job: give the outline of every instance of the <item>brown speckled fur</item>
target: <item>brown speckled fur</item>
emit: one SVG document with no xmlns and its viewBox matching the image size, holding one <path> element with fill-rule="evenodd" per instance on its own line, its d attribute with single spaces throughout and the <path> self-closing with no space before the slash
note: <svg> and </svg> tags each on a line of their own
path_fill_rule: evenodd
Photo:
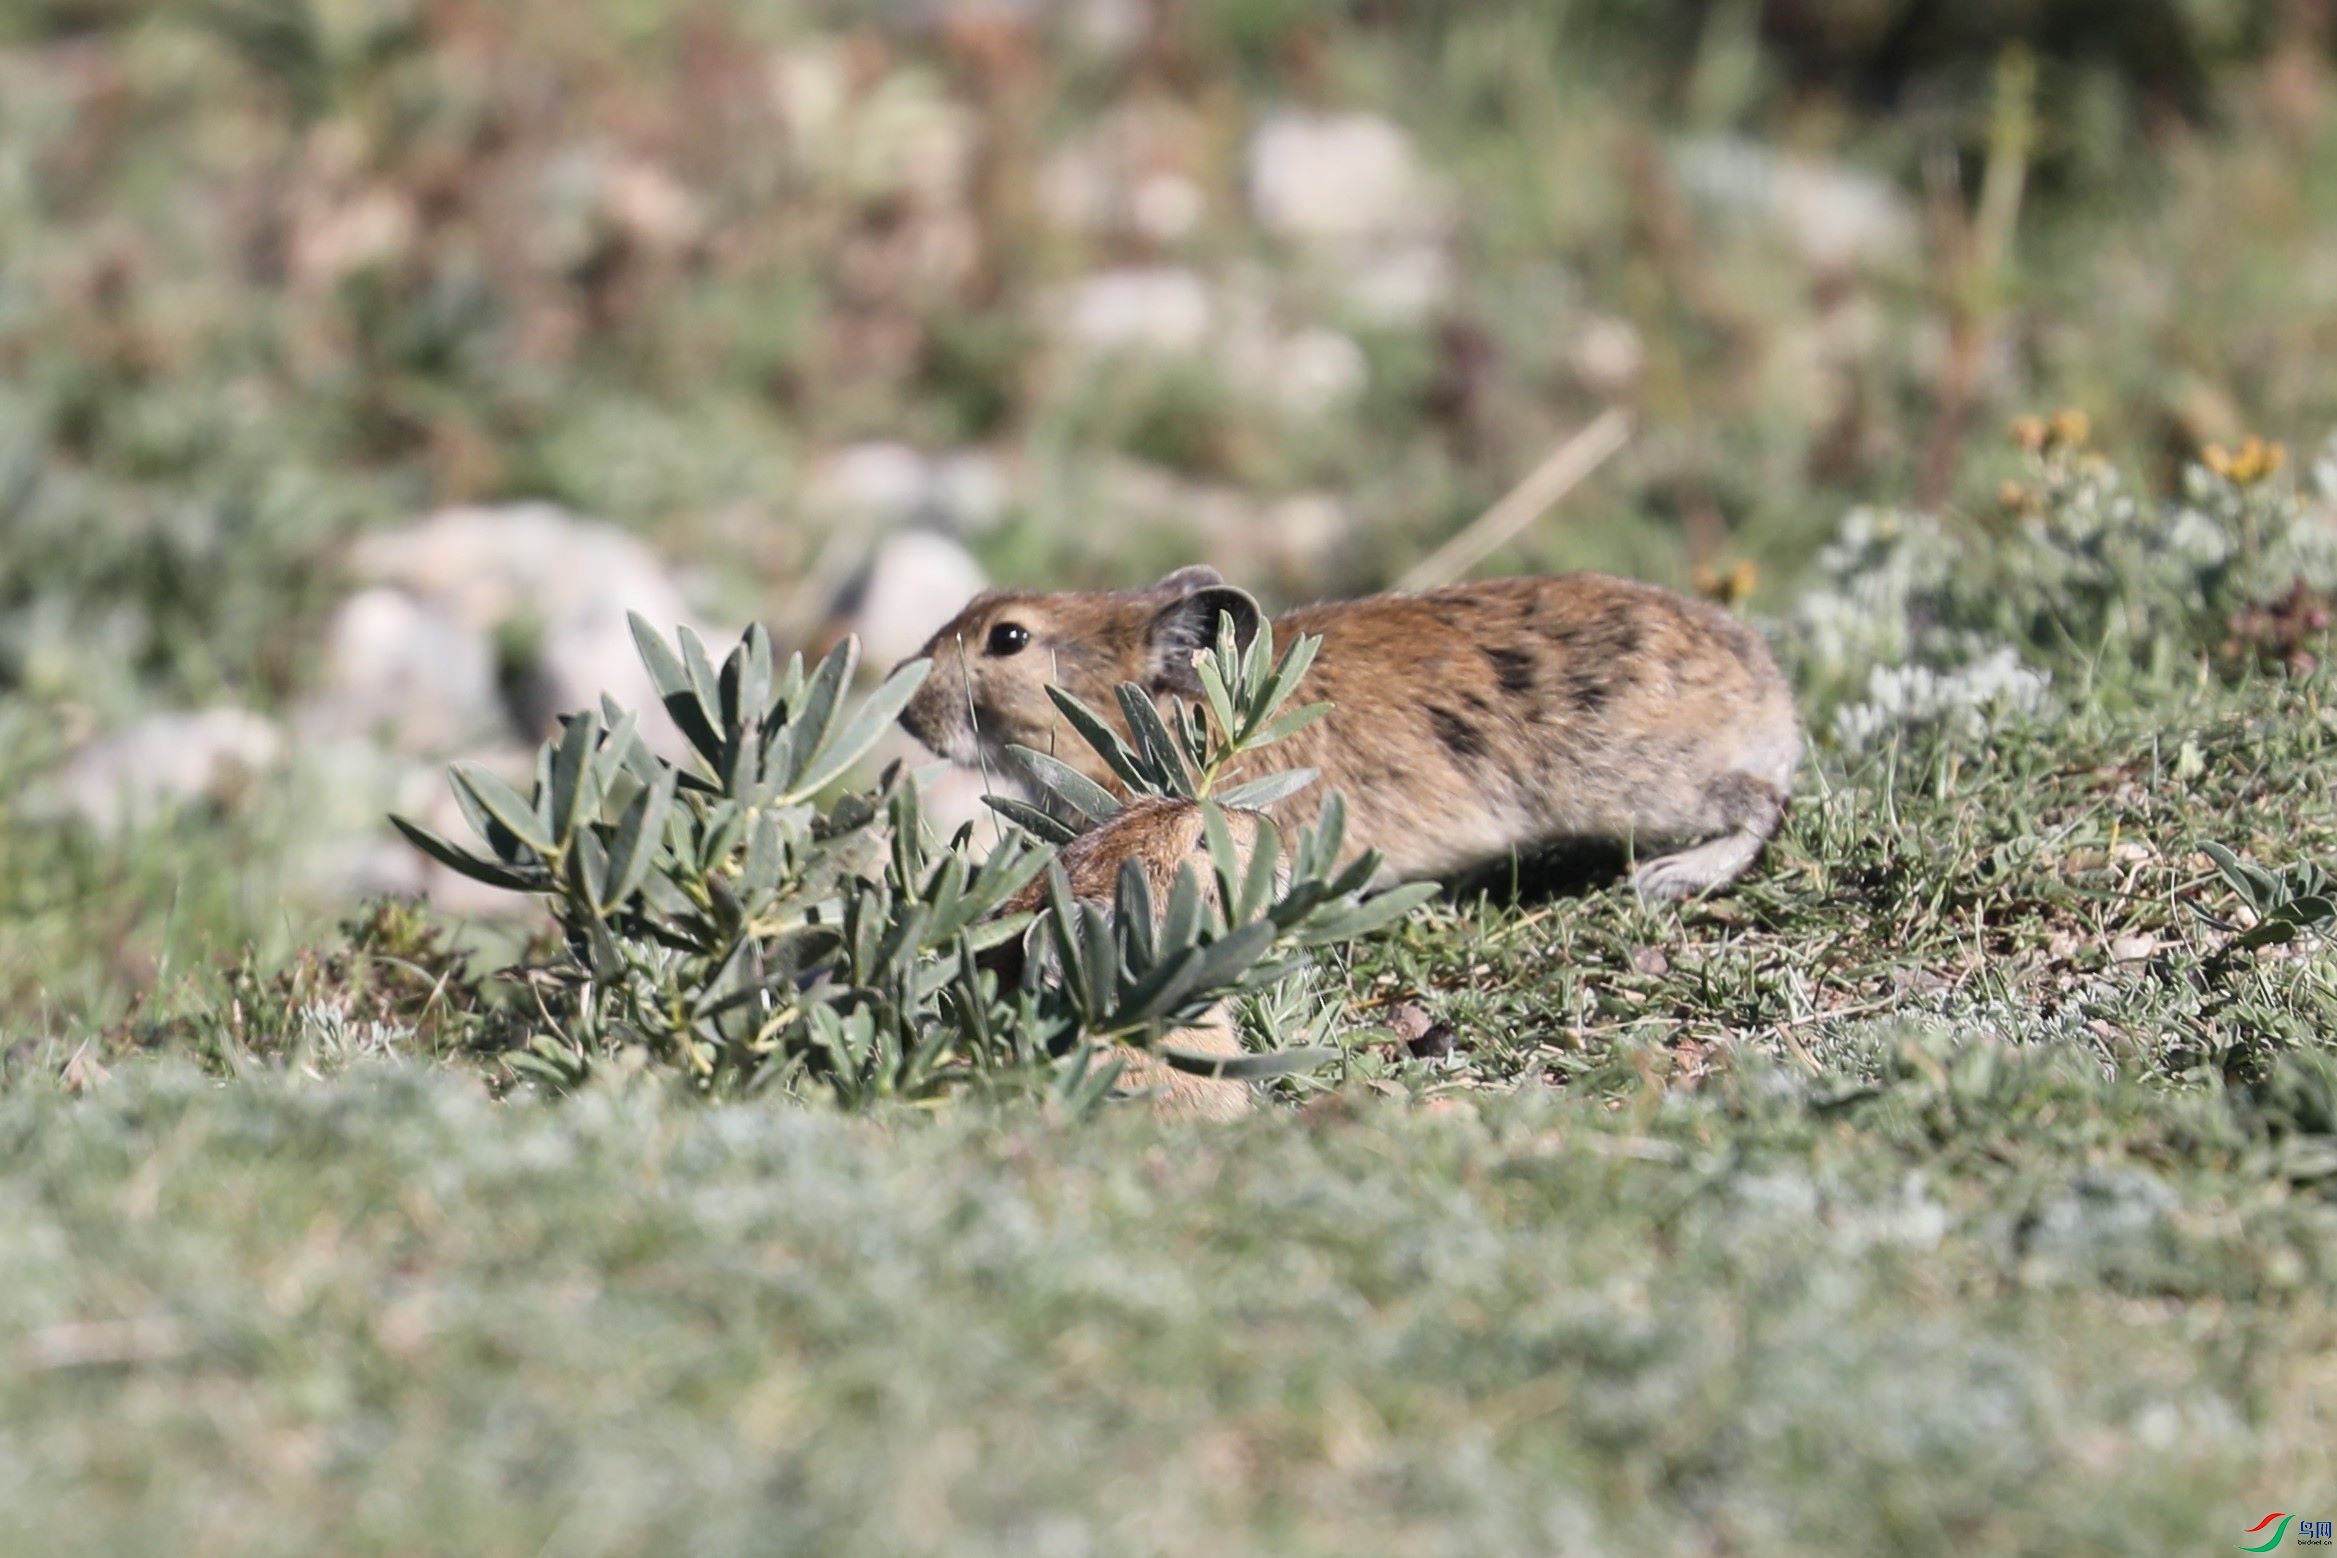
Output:
<svg viewBox="0 0 2337 1558">
<path fill-rule="evenodd" d="M 1181 866 L 1189 863 L 1211 902 L 1217 898 L 1201 808 L 1193 803 L 1144 797 L 1132 800 L 1117 816 L 1063 847 L 1057 856 L 1076 898 L 1108 908 L 1113 904 L 1123 861 L 1136 860 L 1145 876 L 1157 911 L 1165 911 Z M 1236 1119 L 1250 1110 L 1251 1094 L 1245 1083 L 1207 1078 L 1175 1069 L 1147 1051 L 1124 1046 L 1122 1085 L 1149 1093 L 1163 1115 L 1218 1120 Z M 1229 1014 L 1221 1002 L 1194 1025 L 1169 1033 L 1166 1043 L 1194 1054 L 1234 1056 L 1243 1053 Z M 1237 860 L 1245 869 L 1258 836 L 1259 813 L 1230 808 L 1226 814 Z M 1007 902 L 1003 913 L 1037 912 L 1045 905 L 1048 888 L 1043 877 Z M 1019 943 L 1009 955 L 992 963 L 1005 978 L 1019 978 Z"/>
<path fill-rule="evenodd" d="M 1719 607 L 1650 585 L 1587 573 L 1489 581 L 1415 595 L 1388 595 L 1304 607 L 1274 621 L 1277 646 L 1309 633 L 1324 641 L 1298 699 L 1334 703 L 1332 715 L 1257 755 L 1258 772 L 1314 766 L 1322 780 L 1271 810 L 1281 824 L 1310 822 L 1332 789 L 1347 799 L 1350 845 L 1377 847 L 1395 878 L 1441 877 L 1570 842 L 1622 844 L 1641 861 L 1633 880 L 1649 898 L 1681 898 L 1722 885 L 1745 870 L 1781 820 L 1802 740 L 1791 693 L 1760 635 Z M 1044 696 L 1051 680 L 1118 721 L 1114 684 L 1138 681 L 1163 700 L 1192 693 L 1191 658 L 1223 610 L 1254 623 L 1256 604 L 1206 569 L 1185 569 L 1146 591 L 986 594 L 973 602 L 927 646 L 935 668 L 901 722 L 934 750 L 962 764 L 990 760 L 1008 743 L 1050 752 L 1106 783 L 1110 777 Z M 990 653 L 990 634 L 1006 622 L 1028 630 L 1029 646 L 1012 655 Z"/>
</svg>

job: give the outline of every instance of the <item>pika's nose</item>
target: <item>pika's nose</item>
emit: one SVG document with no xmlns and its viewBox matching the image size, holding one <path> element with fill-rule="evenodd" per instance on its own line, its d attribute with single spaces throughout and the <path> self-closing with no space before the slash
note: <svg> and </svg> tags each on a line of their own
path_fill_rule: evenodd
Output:
<svg viewBox="0 0 2337 1558">
<path fill-rule="evenodd" d="M 896 721 L 902 728 L 929 746 L 933 746 L 935 700 L 933 680 L 929 674 L 927 679 L 905 703 Z"/>
</svg>

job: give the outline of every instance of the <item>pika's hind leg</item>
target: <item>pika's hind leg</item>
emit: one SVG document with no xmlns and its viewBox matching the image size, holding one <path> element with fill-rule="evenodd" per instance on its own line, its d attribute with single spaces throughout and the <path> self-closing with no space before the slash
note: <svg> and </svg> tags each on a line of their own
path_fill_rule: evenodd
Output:
<svg viewBox="0 0 2337 1558">
<path fill-rule="evenodd" d="M 1642 863 L 1632 874 L 1632 883 L 1643 898 L 1650 901 L 1674 901 L 1697 896 L 1734 880 L 1756 859 L 1766 841 L 1765 835 L 1745 830 L 1735 830 L 1699 845 Z"/>
<path fill-rule="evenodd" d="M 1643 862 L 1632 874 L 1633 885 L 1645 900 L 1674 901 L 1700 895 L 1733 881 L 1751 865 L 1784 818 L 1784 796 L 1766 780 L 1740 771 L 1725 775 L 1711 786 L 1706 797 L 1726 831 L 1706 842 Z"/>
</svg>

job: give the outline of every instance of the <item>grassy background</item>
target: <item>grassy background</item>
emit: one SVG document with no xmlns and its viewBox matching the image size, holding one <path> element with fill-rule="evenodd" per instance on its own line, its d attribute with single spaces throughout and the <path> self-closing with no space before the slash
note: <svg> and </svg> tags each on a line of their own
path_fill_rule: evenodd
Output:
<svg viewBox="0 0 2337 1558">
<path fill-rule="evenodd" d="M 2077 405 L 2135 491 L 2175 492 L 2200 444 L 2258 430 L 2309 454 L 2337 424 L 2337 132 L 2327 10 L 2309 2 L 1347 5 L 1231 0 L 1166 7 L 1132 46 L 1100 41 L 1085 9 L 736 4 L 35 0 L 0 13 L 0 1256 L 0 1546 L 39 1552 L 1276 1551 L 2176 1551 L 2227 1543 L 2270 1508 L 2329 1513 L 2337 976 L 2323 942 L 2231 957 L 2235 902 L 2202 844 L 2285 869 L 2337 858 L 2337 688 L 2324 668 L 2235 667 L 2190 626 L 2135 643 L 2022 641 L 2051 695 L 1987 727 L 1837 743 L 1828 720 L 1863 678 L 1801 648 L 1817 551 L 1855 505 L 1918 507 L 2001 568 L 2036 471 L 2000 433 L 2013 414 Z M 1741 892 L 1660 915 L 1610 893 L 1457 892 L 1292 998 L 1346 1053 L 1242 1128 L 1209 1133 L 990 1102 L 844 1121 L 774 1099 L 710 1106 L 643 1075 L 556 1102 L 505 1091 L 531 1003 L 503 967 L 526 936 L 318 893 L 301 862 L 334 829 L 325 780 L 296 772 L 111 836 L 55 822 L 31 798 L 86 738 L 161 708 L 298 700 L 354 538 L 446 502 L 546 496 L 634 530 L 692 569 L 710 608 L 806 637 L 821 624 L 800 586 L 842 540 L 802 495 L 827 454 L 867 436 L 992 455 L 1016 474 L 1006 517 L 972 543 L 1001 578 L 1117 584 L 1208 553 L 1280 600 L 1386 584 L 1595 412 L 1619 402 L 1640 419 L 1632 447 L 1496 567 L 1611 566 L 1679 583 L 1747 561 L 1807 690 L 1820 743 L 1784 838 Z M 1248 136 L 1289 105 L 1384 115 L 1432 175 L 1450 290 L 1415 318 L 1361 310 L 1324 259 L 1255 221 L 1242 187 Z M 1063 289 L 1123 266 L 1183 268 L 1285 332 L 1336 331 L 1369 366 L 1359 395 L 1309 412 L 1201 354 L 1092 358 L 1062 345 Z M 1133 103 L 1157 113 L 1199 213 L 1175 238 L 1083 231 L 1047 214 L 1044 170 Z M 1691 171 L 1716 146 L 1871 178 L 1912 236 L 1847 263 L 1810 253 L 1806 229 L 1718 199 Z M 1192 493 L 1331 497 L 1348 528 L 1324 557 L 1244 551 L 1200 523 L 1111 524 L 1112 475 L 1132 460 Z M 834 134 L 805 130 L 805 73 L 849 87 Z M 2175 573 L 2121 609 L 2178 619 L 2199 607 Z"/>
<path fill-rule="evenodd" d="M 2330 1206 L 2287 1182 L 2258 1103 L 2105 1082 L 2093 1068 L 1991 1046 L 1945 1068 L 1918 1049 L 1873 1097 L 1843 1102 L 1761 1066 L 1697 1097 L 1639 1088 L 1616 1110 L 1577 1095 L 1438 1114 L 1356 1100 L 1201 1135 L 1126 1115 L 1070 1132 L 1031 1121 L 850 1122 L 762 1104 L 707 1108 L 615 1095 L 513 1109 L 439 1074 L 376 1074 L 331 1090 L 272 1079 L 221 1091 L 183 1071 L 146 1071 L 72 1110 L 21 1097 L 2 1106 L 10 1323 L 27 1360 L 0 1413 L 10 1484 L 0 1530 L 28 1552 L 357 1552 L 1345 1552 L 2195 1551 L 2330 1483 Z"/>
</svg>

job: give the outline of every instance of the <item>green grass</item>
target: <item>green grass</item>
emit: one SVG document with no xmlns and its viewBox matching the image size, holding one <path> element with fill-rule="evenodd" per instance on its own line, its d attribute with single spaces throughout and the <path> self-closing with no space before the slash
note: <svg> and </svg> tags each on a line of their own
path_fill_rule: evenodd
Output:
<svg viewBox="0 0 2337 1558">
<path fill-rule="evenodd" d="M 2273 1104 L 2105 1074 L 2082 1058 L 1914 1044 L 1876 1090 L 1843 1096 L 1768 1065 L 1706 1090 L 1499 1099 L 1452 1114 L 1352 1099 L 1218 1133 L 1161 1127 L 1133 1114 L 1070 1130 L 1023 1113 L 848 1121 L 765 1104 L 707 1108 L 640 1091 L 513 1108 L 441 1073 L 371 1066 L 329 1087 L 141 1068 L 81 1102 L 23 1091 L 0 1105 L 0 1237 L 17 1379 L 0 1403 L 0 1537 L 16 1551 L 254 1553 L 1013 1552 L 2186 1551 L 2329 1486 L 2336 1229 L 2326 1067 L 2314 1137 Z"/>
<path fill-rule="evenodd" d="M 2229 956 L 2233 898 L 2197 847 L 2219 841 L 2275 861 L 2337 855 L 2327 678 L 2170 690 L 2147 713 L 2098 709 L 2005 730 L 1987 750 L 1918 744 L 1811 779 L 1770 862 L 1737 894 L 1677 913 L 1616 895 L 1459 894 L 1324 973 L 1347 1062 L 1235 1129 L 1160 1125 L 1133 1108 L 1078 1122 L 979 1102 L 845 1120 L 775 1100 L 708 1106 L 641 1074 L 556 1102 L 492 1097 L 491 992 L 464 977 L 409 916 L 376 917 L 337 960 L 239 976 L 181 1019 L 19 1059 L 0 1103 L 0 1319 L 20 1372 L 0 1403 L 0 1548 L 49 1552 L 1162 1552 L 2175 1552 L 2199 1549 L 2332 1485 L 2337 1341 L 2337 971 L 2325 946 Z M 1403 1000 L 1451 1027 L 1453 1055 L 1417 1060 L 1374 1025 Z"/>
</svg>

